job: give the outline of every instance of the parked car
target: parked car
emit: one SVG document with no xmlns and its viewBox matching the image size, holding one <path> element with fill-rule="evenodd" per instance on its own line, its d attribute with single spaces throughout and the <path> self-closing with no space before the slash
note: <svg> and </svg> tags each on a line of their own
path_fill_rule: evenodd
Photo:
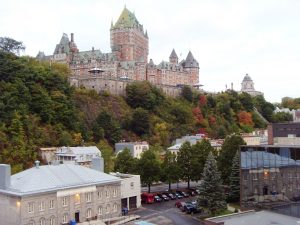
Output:
<svg viewBox="0 0 300 225">
<path fill-rule="evenodd" d="M 149 193 L 142 193 L 141 196 L 141 202 L 143 203 L 150 204 L 154 202 L 154 195 Z"/>
<path fill-rule="evenodd" d="M 182 191 L 177 191 L 177 193 L 178 193 L 184 197 L 189 197 L 189 196 L 186 192 Z"/>
<path fill-rule="evenodd" d="M 174 193 L 177 199 L 182 199 L 184 196 L 177 192 Z"/>
<path fill-rule="evenodd" d="M 183 206 L 185 203 L 186 202 L 176 201 L 175 204 L 176 207 L 179 208 L 183 207 Z"/>
<path fill-rule="evenodd" d="M 164 201 L 169 201 L 170 199 L 167 195 L 163 194 L 158 194 L 159 197 Z"/>
<path fill-rule="evenodd" d="M 187 192 L 190 196 L 194 196 L 198 194 L 193 190 L 188 190 Z"/>
<path fill-rule="evenodd" d="M 166 195 L 171 199 L 169 200 L 175 200 L 176 198 L 176 196 L 172 193 L 163 193 Z"/>
<path fill-rule="evenodd" d="M 164 200 L 162 198 L 157 195 L 155 195 L 154 198 L 154 202 L 162 202 Z"/>
<path fill-rule="evenodd" d="M 192 204 L 187 204 L 184 206 L 184 210 L 182 210 L 188 214 L 190 214 L 199 213 L 203 211 L 201 207 L 200 209 L 198 206 L 191 203 Z"/>
</svg>

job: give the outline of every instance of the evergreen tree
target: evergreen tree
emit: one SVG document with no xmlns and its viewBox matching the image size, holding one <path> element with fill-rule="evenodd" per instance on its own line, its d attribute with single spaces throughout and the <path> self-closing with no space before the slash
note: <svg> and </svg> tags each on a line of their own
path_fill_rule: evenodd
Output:
<svg viewBox="0 0 300 225">
<path fill-rule="evenodd" d="M 104 161 L 104 171 L 105 173 L 109 173 L 109 172 L 113 171 L 114 165 L 113 154 L 113 150 L 111 146 L 106 142 L 102 140 L 97 144 L 97 146 L 100 150 Z"/>
<path fill-rule="evenodd" d="M 226 205 L 225 198 L 221 182 L 221 179 L 220 174 L 218 170 L 216 161 L 211 151 L 208 155 L 203 171 L 202 177 L 202 182 L 200 186 L 200 189 L 199 202 L 204 200 L 208 202 L 207 203 L 208 208 L 213 215 L 218 211 L 222 210 L 224 209 Z"/>
<path fill-rule="evenodd" d="M 244 145 L 246 144 L 242 138 L 240 137 L 242 136 L 237 135 L 233 135 L 227 136 L 222 146 L 218 160 L 218 167 L 221 172 L 221 177 L 224 183 L 228 185 L 229 183 L 229 177 L 231 172 L 232 162 L 235 155 L 238 150 L 240 145 Z"/>
<path fill-rule="evenodd" d="M 188 182 L 188 188 L 190 188 L 190 182 L 192 175 L 192 159 L 193 157 L 192 150 L 191 146 L 189 142 L 184 142 L 179 150 L 177 157 L 177 161 L 180 171 L 180 177 L 187 182 Z"/>
<path fill-rule="evenodd" d="M 240 198 L 240 170 L 239 151 L 237 151 L 235 156 L 233 160 L 231 172 L 229 179 L 230 181 L 230 188 L 229 197 L 229 201 L 236 202 L 238 202 Z"/>
</svg>

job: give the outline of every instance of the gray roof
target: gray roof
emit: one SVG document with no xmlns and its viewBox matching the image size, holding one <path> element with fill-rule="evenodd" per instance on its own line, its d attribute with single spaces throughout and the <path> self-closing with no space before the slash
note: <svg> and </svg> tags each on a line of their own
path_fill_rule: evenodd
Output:
<svg viewBox="0 0 300 225">
<path fill-rule="evenodd" d="M 60 43 L 56 45 L 56 47 L 54 51 L 54 54 L 62 53 L 66 53 L 68 54 L 70 52 L 69 43 L 70 42 L 67 34 L 65 33 L 64 32 L 61 38 Z"/>
<path fill-rule="evenodd" d="M 251 151 L 241 152 L 241 168 L 243 169 L 247 169 L 268 168 L 276 168 L 288 166 L 300 166 L 300 162 L 292 159 L 288 157 L 289 152 L 287 147 L 286 149 L 282 149 L 281 154 L 281 155 L 271 153 L 264 151 Z"/>
<path fill-rule="evenodd" d="M 299 224 L 299 218 L 293 217 L 271 212 L 269 211 L 258 211 L 260 212 L 248 211 L 250 212 L 237 213 L 211 218 L 206 219 L 208 220 L 216 223 L 220 222 L 224 222 L 224 225 L 244 225 L 248 224 L 267 225 L 276 225 L 274 224 L 280 225 L 278 224 L 285 225 L 292 225 Z"/>
<path fill-rule="evenodd" d="M 190 50 L 185 61 L 183 62 L 184 64 L 183 66 L 186 68 L 199 68 L 199 64 L 192 54 Z"/>
<path fill-rule="evenodd" d="M 248 81 L 252 81 L 251 77 L 247 74 L 246 74 L 243 80 L 243 82 Z"/>
<path fill-rule="evenodd" d="M 101 156 L 101 153 L 99 149 L 95 146 L 89 146 L 87 147 L 84 146 L 80 147 L 62 147 L 58 148 L 57 154 L 58 153 L 72 153 L 76 155 L 89 154 L 99 154 L 97 155 Z"/>
<path fill-rule="evenodd" d="M 178 59 L 178 57 L 174 49 L 173 49 L 169 58 L 174 58 Z"/>
<path fill-rule="evenodd" d="M 0 190 L 0 192 L 3 192 L 14 195 L 29 195 L 66 189 L 73 188 L 104 184 L 109 183 L 113 183 L 120 182 L 120 179 L 114 176 L 109 175 L 99 171 L 78 165 L 68 164 L 61 164 L 59 165 L 50 165 L 35 167 L 28 169 L 24 171 L 11 176 L 11 187 L 7 190 Z"/>
</svg>

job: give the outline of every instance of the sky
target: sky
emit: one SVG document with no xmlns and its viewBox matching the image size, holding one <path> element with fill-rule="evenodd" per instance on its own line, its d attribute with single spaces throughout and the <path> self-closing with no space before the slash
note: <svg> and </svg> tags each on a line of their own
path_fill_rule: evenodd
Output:
<svg viewBox="0 0 300 225">
<path fill-rule="evenodd" d="M 180 60 L 185 58 L 190 50 L 199 63 L 200 67 L 200 81 L 204 90 L 215 92 L 223 91 L 233 83 L 233 89 L 239 92 L 243 78 L 247 72 L 254 82 L 256 90 L 263 92 L 266 100 L 273 102 L 280 102 L 282 97 L 300 97 L 299 89 L 300 73 L 300 0 L 187 0 L 183 1 L 173 0 L 61 0 L 0 0 L 0 36 L 10 37 L 23 42 L 26 47 L 24 54 L 36 57 L 38 51 L 44 51 L 46 55 L 52 54 L 63 33 L 74 33 L 75 41 L 79 50 L 99 49 L 103 52 L 110 52 L 110 28 L 111 22 L 116 22 L 125 6 L 136 15 L 138 20 L 148 32 L 149 40 L 149 56 L 157 65 L 163 60 L 168 60 L 170 53 L 174 48 Z"/>
</svg>

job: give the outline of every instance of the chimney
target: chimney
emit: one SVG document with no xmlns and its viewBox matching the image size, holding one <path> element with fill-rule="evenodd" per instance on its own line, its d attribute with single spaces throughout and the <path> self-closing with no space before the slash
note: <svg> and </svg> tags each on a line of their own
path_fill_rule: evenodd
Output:
<svg viewBox="0 0 300 225">
<path fill-rule="evenodd" d="M 39 169 L 40 161 L 36 160 L 35 162 L 35 166 L 38 170 Z"/>
<path fill-rule="evenodd" d="M 100 172 L 104 172 L 104 161 L 102 157 L 98 157 L 96 158 L 97 157 L 93 158 L 92 157 L 91 168 L 92 169 L 96 170 Z"/>
<path fill-rule="evenodd" d="M 0 189 L 4 189 L 4 190 L 9 188 L 10 186 L 11 173 L 11 169 L 10 165 L 4 164 L 0 164 Z"/>
<path fill-rule="evenodd" d="M 233 81 L 231 84 L 231 90 L 233 90 Z"/>
<path fill-rule="evenodd" d="M 71 33 L 71 42 L 74 42 L 74 33 Z"/>
<path fill-rule="evenodd" d="M 92 52 L 94 52 L 94 47 L 92 47 Z"/>
</svg>

